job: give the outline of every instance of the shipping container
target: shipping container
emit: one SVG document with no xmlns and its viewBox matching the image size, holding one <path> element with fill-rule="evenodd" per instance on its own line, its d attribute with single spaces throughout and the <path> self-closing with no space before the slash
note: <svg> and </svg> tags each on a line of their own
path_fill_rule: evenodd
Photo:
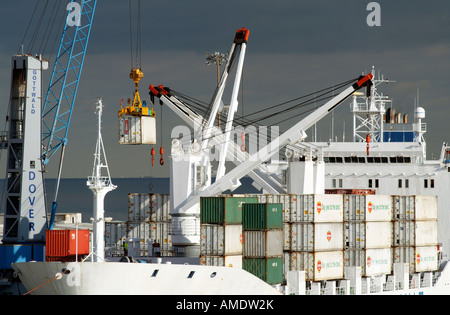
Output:
<svg viewBox="0 0 450 315">
<path fill-rule="evenodd" d="M 419 272 L 434 271 L 438 269 L 438 246 L 415 246 L 415 272 Z"/>
<path fill-rule="evenodd" d="M 282 222 L 282 204 L 269 204 L 247 203 L 243 205 L 242 222 L 244 230 L 258 230 L 279 229 L 283 229 Z"/>
<path fill-rule="evenodd" d="M 343 251 L 332 251 L 328 252 L 290 252 L 290 270 L 306 271 L 306 281 L 319 281 L 341 279 L 344 277 L 344 264 Z"/>
<path fill-rule="evenodd" d="M 242 224 L 242 220 L 243 204 L 248 203 L 257 203 L 258 199 L 255 197 L 234 197 L 221 196 L 217 197 L 200 197 L 200 215 L 201 223 L 220 224 Z"/>
<path fill-rule="evenodd" d="M 393 217 L 393 204 L 392 197 L 388 195 L 344 195 L 344 221 L 391 221 Z"/>
<path fill-rule="evenodd" d="M 145 221 L 158 222 L 170 222 L 170 195 L 164 194 L 133 193 L 129 193 L 128 196 L 128 221 L 135 222 Z"/>
<path fill-rule="evenodd" d="M 283 222 L 290 222 L 291 210 L 291 195 L 289 194 L 247 194 L 248 197 L 255 197 L 258 199 L 257 203 L 278 203 L 282 204 L 282 208 L 283 216 L 282 218 Z"/>
<path fill-rule="evenodd" d="M 361 276 L 373 276 L 391 274 L 392 270 L 392 250 L 389 246 L 389 248 L 365 249 L 348 249 L 344 251 L 344 261 L 345 267 L 356 266 L 361 268 Z"/>
<path fill-rule="evenodd" d="M 151 212 L 150 221 L 155 222 L 168 222 L 171 220 L 170 211 L 170 195 L 168 194 L 150 194 L 149 196 L 150 200 Z"/>
<path fill-rule="evenodd" d="M 291 249 L 291 224 L 289 223 L 283 223 L 283 250 L 286 251 L 290 251 Z"/>
<path fill-rule="evenodd" d="M 415 220 L 415 196 L 393 196 L 394 210 L 394 219 L 397 220 L 411 220 L 409 221 Z"/>
<path fill-rule="evenodd" d="M 291 222 L 343 222 L 343 195 L 323 194 L 316 194 L 314 195 L 291 195 Z"/>
<path fill-rule="evenodd" d="M 415 246 L 415 221 L 394 221 L 394 246 Z"/>
<path fill-rule="evenodd" d="M 415 220 L 438 220 L 438 197 L 429 195 L 424 196 L 420 195 L 415 195 Z"/>
<path fill-rule="evenodd" d="M 415 273 L 415 246 L 399 246 L 393 248 L 393 263 L 407 263 L 409 267 L 409 273 Z"/>
<path fill-rule="evenodd" d="M 86 255 L 90 253 L 90 230 L 46 230 L 46 257 L 63 257 L 79 255 Z"/>
<path fill-rule="evenodd" d="M 200 263 L 201 265 L 212 266 L 221 266 L 237 268 L 242 269 L 242 265 L 243 257 L 242 255 L 217 256 L 202 256 L 204 255 L 200 256 Z"/>
<path fill-rule="evenodd" d="M 425 272 L 430 271 L 434 271 L 438 269 L 438 246 L 402 246 L 400 247 L 394 247 L 394 254 L 393 263 L 407 263 L 409 266 L 409 272 L 412 273 Z"/>
<path fill-rule="evenodd" d="M 412 195 L 410 196 L 393 196 L 395 216 L 395 220 L 437 220 L 437 205 L 438 203 L 437 196 L 430 196 Z"/>
<path fill-rule="evenodd" d="M 368 249 L 382 248 L 391 247 L 393 244 L 393 222 L 365 222 L 366 229 L 365 242 L 365 248 Z"/>
<path fill-rule="evenodd" d="M 251 273 L 269 284 L 281 284 L 283 281 L 283 257 L 278 257 L 274 258 L 243 258 L 243 269 Z"/>
<path fill-rule="evenodd" d="M 127 236 L 128 238 L 141 239 L 140 246 L 140 252 L 141 256 L 153 255 L 160 256 L 171 256 L 172 247 L 171 232 L 171 222 L 128 222 L 128 231 Z M 153 248 L 149 248 L 149 241 L 152 247 Z"/>
<path fill-rule="evenodd" d="M 123 221 L 113 221 L 105 223 L 105 256 L 118 256 L 123 255 L 123 242 L 127 237 L 127 222 Z"/>
<path fill-rule="evenodd" d="M 343 223 L 293 223 L 291 226 L 291 250 L 296 252 L 321 251 L 343 250 L 344 246 L 343 239 Z"/>
<path fill-rule="evenodd" d="M 363 222 L 353 221 L 351 222 L 344 222 L 344 245 L 346 249 L 361 249 L 365 248 L 366 244 L 365 239 L 366 241 L 366 224 Z"/>
<path fill-rule="evenodd" d="M 150 195 L 145 193 L 128 193 L 128 221 L 135 222 L 145 221 L 149 221 L 151 213 Z"/>
<path fill-rule="evenodd" d="M 206 256 L 219 256 L 242 255 L 243 251 L 243 244 L 242 225 L 201 224 L 200 231 L 201 229 L 200 246 L 200 254 Z"/>
<path fill-rule="evenodd" d="M 415 246 L 429 246 L 438 244 L 438 224 L 437 219 L 433 221 L 415 221 Z"/>
<path fill-rule="evenodd" d="M 283 253 L 283 230 L 274 230 L 252 231 L 248 231 L 244 230 L 244 257 L 259 258 L 277 257 L 281 257 Z"/>
<path fill-rule="evenodd" d="M 119 144 L 135 145 L 142 144 L 156 144 L 156 126 L 155 117 L 148 116 L 144 116 L 122 115 L 119 119 Z"/>
</svg>

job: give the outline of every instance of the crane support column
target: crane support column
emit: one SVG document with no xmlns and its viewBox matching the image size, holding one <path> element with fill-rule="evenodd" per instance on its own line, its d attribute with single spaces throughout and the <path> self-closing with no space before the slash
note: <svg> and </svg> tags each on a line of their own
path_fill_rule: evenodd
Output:
<svg viewBox="0 0 450 315">
<path fill-rule="evenodd" d="M 7 170 L 2 207 L 5 211 L 4 230 L 3 242 L 16 244 L 23 243 L 37 243 L 45 241 L 45 231 L 47 227 L 44 187 L 42 172 L 41 149 L 41 119 L 42 97 L 41 93 L 42 79 L 42 70 L 48 69 L 48 61 L 27 55 L 17 55 L 12 58 L 12 79 L 9 112 L 9 124 Z"/>
</svg>

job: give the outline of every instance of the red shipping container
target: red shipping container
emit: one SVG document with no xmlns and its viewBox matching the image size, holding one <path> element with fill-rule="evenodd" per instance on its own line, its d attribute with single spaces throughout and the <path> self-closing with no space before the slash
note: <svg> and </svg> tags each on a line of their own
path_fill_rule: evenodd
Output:
<svg viewBox="0 0 450 315">
<path fill-rule="evenodd" d="M 78 230 L 78 240 L 77 237 L 77 230 L 46 230 L 46 257 L 63 257 L 79 255 L 84 255 L 89 254 L 89 248 L 90 250 L 89 241 L 89 230 Z M 78 251 L 77 248 L 77 242 L 78 244 Z"/>
</svg>

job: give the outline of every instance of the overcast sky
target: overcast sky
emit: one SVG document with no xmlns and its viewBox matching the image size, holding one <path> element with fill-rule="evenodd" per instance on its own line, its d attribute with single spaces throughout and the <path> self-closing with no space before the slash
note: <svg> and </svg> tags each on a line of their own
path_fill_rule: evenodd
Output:
<svg viewBox="0 0 450 315">
<path fill-rule="evenodd" d="M 215 67 L 205 65 L 205 52 L 230 51 L 236 28 L 247 27 L 250 31 L 243 77 L 243 111 L 249 113 L 354 78 L 374 66 L 386 77 L 397 82 L 385 86 L 383 91 L 391 96 L 396 110 L 413 117 L 414 103 L 419 89 L 420 103 L 426 110 L 428 158 L 439 156 L 442 142 L 450 140 L 450 97 L 448 92 L 450 84 L 450 5 L 449 0 L 379 1 L 381 9 L 381 26 L 368 27 L 366 20 L 369 13 L 366 8 L 370 1 L 354 0 L 331 1 L 267 0 L 231 0 L 227 1 L 203 0 L 173 0 L 155 1 L 141 0 L 142 32 L 142 66 L 145 76 L 141 82 L 141 95 L 148 101 L 148 84 L 162 84 L 209 103 L 217 81 Z M 103 121 L 103 138 L 112 177 L 169 176 L 170 131 L 181 122 L 168 108 L 162 109 L 164 118 L 162 138 L 165 151 L 166 166 L 151 168 L 150 146 L 124 146 L 118 144 L 118 125 L 117 114 L 121 98 L 131 98 L 135 86 L 128 76 L 131 69 L 128 0 L 99 0 L 81 81 L 69 133 L 63 177 L 83 177 L 91 175 L 96 138 L 96 119 L 94 105 L 97 97 L 102 97 L 105 105 Z M 9 97 L 11 56 L 17 52 L 36 4 L 36 0 L 2 1 L 0 17 L 0 117 L 5 117 Z M 335 132 L 341 141 L 345 121 L 346 140 L 351 138 L 351 116 L 347 100 L 335 113 Z M 318 133 L 319 140 L 327 141 L 330 137 L 330 117 L 323 120 Z M 54 158 L 47 177 L 54 177 L 57 162 Z M 161 138 L 160 121 L 158 116 L 158 143 Z M 228 90 L 232 88 L 233 73 L 227 86 Z M 7 151 L 2 156 L 2 173 Z M 37 53 L 37 42 L 32 53 Z M 159 116 L 161 108 L 155 108 Z M 25 43 L 27 53 L 30 45 Z M 133 8 L 138 1 L 133 0 Z"/>
</svg>

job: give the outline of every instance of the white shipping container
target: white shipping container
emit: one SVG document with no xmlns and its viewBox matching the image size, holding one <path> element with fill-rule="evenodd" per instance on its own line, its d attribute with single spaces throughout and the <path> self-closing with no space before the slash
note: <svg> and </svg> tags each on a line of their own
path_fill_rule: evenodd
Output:
<svg viewBox="0 0 450 315">
<path fill-rule="evenodd" d="M 105 223 L 105 255 L 110 256 L 123 255 L 123 242 L 127 237 L 127 223 L 124 221 L 113 221 Z"/>
<path fill-rule="evenodd" d="M 260 258 L 281 257 L 283 253 L 283 230 L 267 230 L 265 231 L 244 231 L 244 257 Z"/>
<path fill-rule="evenodd" d="M 243 240 L 242 237 L 242 225 L 228 225 L 206 224 L 202 224 L 200 230 L 201 230 L 200 245 L 200 254 L 206 256 L 219 256 L 238 255 L 242 255 Z"/>
<path fill-rule="evenodd" d="M 141 239 L 141 256 L 151 255 L 150 256 L 154 253 L 160 254 L 166 253 L 172 251 L 171 228 L 170 223 L 162 222 L 128 222 L 128 238 L 137 238 Z M 150 239 L 153 247 L 149 253 L 148 243 Z"/>
<path fill-rule="evenodd" d="M 412 273 L 411 274 L 415 272 L 415 247 L 413 246 L 401 246 L 397 247 L 393 247 L 393 263 L 407 263 L 409 267 L 409 273 Z"/>
<path fill-rule="evenodd" d="M 343 250 L 343 223 L 293 223 L 291 227 L 291 249 L 294 251 L 320 251 Z"/>
<path fill-rule="evenodd" d="M 361 249 L 365 248 L 366 242 L 365 243 L 366 237 L 366 224 L 363 222 L 344 222 L 344 245 L 346 249 Z"/>
<path fill-rule="evenodd" d="M 433 221 L 415 221 L 415 246 L 423 246 L 438 245 L 438 224 L 437 219 Z"/>
<path fill-rule="evenodd" d="M 290 253 L 290 270 L 306 271 L 306 281 L 320 281 L 338 279 L 342 279 L 344 275 L 344 270 L 343 251 L 332 251 L 330 252 L 317 252 L 313 253 L 307 252 L 294 252 Z"/>
<path fill-rule="evenodd" d="M 200 256 L 200 263 L 201 265 L 212 266 L 222 266 L 236 268 L 242 269 L 242 264 L 243 256 L 241 255 L 231 255 L 229 256 Z"/>
<path fill-rule="evenodd" d="M 119 144 L 127 144 L 131 145 L 142 144 L 156 144 L 156 126 L 155 117 L 147 116 L 142 116 L 142 117 L 130 115 L 122 115 L 119 119 Z"/>
<path fill-rule="evenodd" d="M 345 267 L 356 266 L 361 268 L 361 275 L 366 276 L 374 276 L 379 275 L 390 274 L 392 270 L 392 253 L 391 248 L 380 248 L 378 249 L 349 249 L 344 251 L 344 261 Z"/>
<path fill-rule="evenodd" d="M 425 196 L 421 196 L 417 195 L 416 197 L 415 195 L 415 220 L 437 220 L 438 218 L 438 197 L 429 195 Z"/>
<path fill-rule="evenodd" d="M 291 211 L 290 222 L 314 222 L 314 195 L 297 195 L 293 194 L 295 195 L 291 195 Z"/>
<path fill-rule="evenodd" d="M 380 248 L 378 249 L 368 249 L 365 251 L 366 255 L 365 265 L 365 269 L 364 276 L 372 276 L 390 274 L 392 271 L 392 255 L 391 248 Z"/>
<path fill-rule="evenodd" d="M 365 244 L 365 248 L 369 249 L 391 247 L 393 240 L 393 222 L 366 222 Z"/>
<path fill-rule="evenodd" d="M 343 196 L 339 194 L 317 194 L 313 195 L 291 195 L 292 204 L 291 205 L 291 222 L 312 222 L 316 223 L 321 222 L 343 222 Z M 311 204 L 311 198 L 313 198 L 313 202 Z"/>
<path fill-rule="evenodd" d="M 394 210 L 394 220 L 415 220 L 415 196 L 393 196 Z"/>
<path fill-rule="evenodd" d="M 128 221 L 136 222 L 143 221 L 148 221 L 150 217 L 151 213 L 151 205 L 150 201 L 149 194 L 135 193 L 129 193 L 128 196 Z"/>
<path fill-rule="evenodd" d="M 394 246 L 414 246 L 415 244 L 415 222 L 413 221 L 394 221 Z"/>
<path fill-rule="evenodd" d="M 411 273 L 431 271 L 434 271 L 438 269 L 438 248 L 435 244 L 435 246 L 425 246 L 413 247 L 415 246 L 395 247 L 394 250 L 394 263 L 407 263 L 409 266 L 409 272 Z"/>
<path fill-rule="evenodd" d="M 415 272 L 419 272 L 434 271 L 438 269 L 438 250 L 437 246 L 427 246 L 425 247 L 419 246 L 415 248 Z"/>
<path fill-rule="evenodd" d="M 170 195 L 168 194 L 151 194 L 149 195 L 150 201 L 151 213 L 150 220 L 154 222 L 169 222 L 171 218 L 170 215 Z"/>
<path fill-rule="evenodd" d="M 393 204 L 392 197 L 388 195 L 344 195 L 344 221 L 391 221 L 393 216 Z"/>
<path fill-rule="evenodd" d="M 151 222 L 149 223 L 150 227 L 150 238 L 160 247 L 162 251 L 172 250 L 171 228 L 171 224 L 166 222 Z"/>
<path fill-rule="evenodd" d="M 283 249 L 284 251 L 288 251 L 291 250 L 291 224 L 289 223 L 283 223 Z"/>
</svg>

